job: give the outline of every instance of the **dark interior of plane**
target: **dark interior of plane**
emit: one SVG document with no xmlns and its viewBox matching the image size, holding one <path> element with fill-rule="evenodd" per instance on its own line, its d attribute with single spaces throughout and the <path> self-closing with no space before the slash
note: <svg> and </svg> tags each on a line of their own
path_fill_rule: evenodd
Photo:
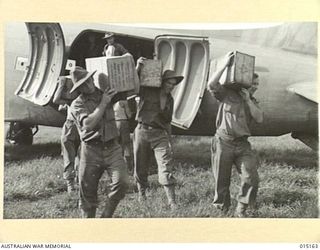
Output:
<svg viewBox="0 0 320 250">
<path fill-rule="evenodd" d="M 69 52 L 68 58 L 76 61 L 76 65 L 80 66 L 85 68 L 85 58 L 98 57 L 102 56 L 103 49 L 105 44 L 106 44 L 106 40 L 102 39 L 104 37 L 105 31 L 95 30 L 84 30 L 77 36 L 69 48 L 68 54 Z M 154 51 L 154 41 L 151 39 L 145 39 L 147 38 L 129 36 L 124 34 L 115 34 L 115 42 L 122 44 L 132 55 L 135 61 L 141 56 L 152 59 Z"/>
<path fill-rule="evenodd" d="M 84 30 L 76 37 L 71 45 L 67 50 L 67 58 L 71 59 L 76 61 L 76 65 L 81 67 L 86 68 L 85 59 L 95 57 L 100 57 L 104 55 L 102 55 L 103 49 L 106 43 L 106 40 L 102 39 L 105 35 L 105 31 L 95 30 Z M 138 58 L 142 56 L 149 59 L 153 59 L 154 49 L 154 40 L 140 37 L 136 37 L 130 36 L 123 34 L 115 34 L 115 42 L 122 44 L 129 52 L 133 56 L 135 63 Z M 131 99 L 128 104 L 129 104 L 132 111 L 136 110 L 135 104 L 135 100 Z M 135 122 L 132 122 L 132 131 L 135 126 Z M 134 120 L 134 116 L 132 116 L 132 120 Z M 68 74 L 68 72 L 65 73 Z"/>
</svg>

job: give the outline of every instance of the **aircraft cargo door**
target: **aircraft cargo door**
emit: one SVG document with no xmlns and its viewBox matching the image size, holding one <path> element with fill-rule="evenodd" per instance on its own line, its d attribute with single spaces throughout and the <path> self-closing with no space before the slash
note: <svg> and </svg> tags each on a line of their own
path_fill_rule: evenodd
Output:
<svg viewBox="0 0 320 250">
<path fill-rule="evenodd" d="M 38 105 L 44 105 L 48 104 L 55 91 L 57 80 L 64 68 L 65 60 L 65 43 L 62 29 L 58 23 L 26 23 L 29 36 L 29 52 L 28 65 L 22 81 L 15 94 Z"/>
<path fill-rule="evenodd" d="M 173 115 L 172 124 L 183 129 L 188 129 L 191 125 L 198 111 L 206 87 L 209 64 L 209 43 L 207 39 L 203 37 L 184 36 L 162 35 L 155 38 L 155 58 L 161 60 L 163 64 L 163 72 L 168 69 L 175 71 L 178 74 L 184 76 L 183 81 L 173 90 L 172 95 L 175 101 Z"/>
</svg>

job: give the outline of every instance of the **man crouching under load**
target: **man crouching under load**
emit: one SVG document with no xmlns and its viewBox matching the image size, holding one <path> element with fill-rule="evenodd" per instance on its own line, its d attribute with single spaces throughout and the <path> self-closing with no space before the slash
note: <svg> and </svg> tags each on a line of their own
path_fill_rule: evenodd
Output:
<svg viewBox="0 0 320 250">
<path fill-rule="evenodd" d="M 208 89 L 219 102 L 219 106 L 216 121 L 216 133 L 212 141 L 212 165 L 214 176 L 214 186 L 215 194 L 213 203 L 214 207 L 220 209 L 227 214 L 230 206 L 230 184 L 232 165 L 235 165 L 241 179 L 241 187 L 237 198 L 238 202 L 235 212 L 235 217 L 245 217 L 247 208 L 249 204 L 255 204 L 259 180 L 257 169 L 258 162 L 257 158 L 253 152 L 250 144 L 247 139 L 251 134 L 249 129 L 249 125 L 252 120 L 260 124 L 263 120 L 263 114 L 257 105 L 256 101 L 252 96 L 256 89 L 259 83 L 257 74 L 254 74 L 252 87 L 248 89 L 243 88 L 239 89 L 233 89 L 219 83 L 220 78 L 224 70 L 229 65 L 233 55 L 231 51 L 224 57 L 224 61 L 211 78 L 208 83 Z"/>
<path fill-rule="evenodd" d="M 164 187 L 168 199 L 168 203 L 173 211 L 177 208 L 175 197 L 175 183 L 176 181 L 172 173 L 172 151 L 170 143 L 171 129 L 171 122 L 172 118 L 174 101 L 171 92 L 177 84 L 178 84 L 183 80 L 183 76 L 177 76 L 172 70 L 166 70 L 162 76 L 162 83 L 161 87 L 141 87 L 139 92 L 140 100 L 138 106 L 136 118 L 138 122 L 137 126 L 134 132 L 134 176 L 137 183 L 139 194 L 139 200 L 142 201 L 146 199 L 146 189 L 148 186 L 148 172 L 151 162 L 151 153 L 154 153 L 158 167 L 158 179 L 160 184 Z M 137 71 L 139 72 L 145 58 L 139 58 L 137 62 Z"/>
<path fill-rule="evenodd" d="M 106 170 L 111 180 L 110 191 L 108 195 L 108 199 L 101 217 L 106 218 L 112 216 L 120 200 L 124 198 L 129 183 L 126 165 L 122 156 L 122 150 L 117 140 L 118 136 L 118 131 L 115 122 L 114 113 L 112 104 L 116 91 L 108 87 L 103 91 L 94 86 L 93 77 L 94 72 L 89 72 L 80 67 L 76 67 L 70 74 L 74 84 L 71 93 L 77 89 L 80 93 L 79 97 L 73 101 L 71 108 L 71 112 L 75 119 L 79 132 L 81 140 L 81 149 L 79 179 L 80 185 L 80 209 L 84 218 L 92 218 L 96 216 L 97 200 L 97 192 L 99 181 L 104 171 Z M 107 76 L 101 73 L 99 76 L 99 81 L 104 76 L 107 84 Z"/>
</svg>

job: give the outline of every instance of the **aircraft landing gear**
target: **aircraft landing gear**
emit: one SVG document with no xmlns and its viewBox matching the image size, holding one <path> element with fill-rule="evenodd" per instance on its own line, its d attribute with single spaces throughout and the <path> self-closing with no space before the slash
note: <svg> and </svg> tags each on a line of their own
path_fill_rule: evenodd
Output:
<svg viewBox="0 0 320 250">
<path fill-rule="evenodd" d="M 38 131 L 38 125 L 32 126 L 19 122 L 10 122 L 10 125 L 6 133 L 6 139 L 9 143 L 19 145 L 32 145 L 33 141 L 33 137 Z M 33 128 L 35 128 L 35 130 L 33 133 Z"/>
</svg>

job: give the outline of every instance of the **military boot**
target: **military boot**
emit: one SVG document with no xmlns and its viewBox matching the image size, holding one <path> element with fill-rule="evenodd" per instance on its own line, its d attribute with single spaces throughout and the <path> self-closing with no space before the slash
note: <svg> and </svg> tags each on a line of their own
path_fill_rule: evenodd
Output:
<svg viewBox="0 0 320 250">
<path fill-rule="evenodd" d="M 113 215 L 116 208 L 119 203 L 119 201 L 108 199 L 106 202 L 105 207 L 101 215 L 101 218 L 112 218 Z"/>
<path fill-rule="evenodd" d="M 124 158 L 127 166 L 128 174 L 132 176 L 133 174 L 133 160 L 131 156 L 125 156 Z"/>
<path fill-rule="evenodd" d="M 146 189 L 143 187 L 138 183 L 137 182 L 138 196 L 138 200 L 141 204 L 142 203 L 146 202 L 147 199 L 146 194 Z"/>
<path fill-rule="evenodd" d="M 81 214 L 82 218 L 95 218 L 96 212 L 96 208 L 90 208 L 92 209 L 85 210 L 81 209 Z"/>
<path fill-rule="evenodd" d="M 168 203 L 172 211 L 176 210 L 178 207 L 176 203 L 175 191 L 175 187 L 174 185 L 170 185 L 168 186 L 164 186 L 164 187 L 168 201 Z"/>
<path fill-rule="evenodd" d="M 75 186 L 74 179 L 68 179 L 67 182 L 67 191 L 69 194 L 73 192 L 74 190 L 75 192 Z"/>
<path fill-rule="evenodd" d="M 243 204 L 245 203 L 238 202 L 237 206 L 235 210 L 234 217 L 242 218 L 246 218 L 247 216 L 246 212 L 248 205 L 249 204 Z"/>
</svg>

